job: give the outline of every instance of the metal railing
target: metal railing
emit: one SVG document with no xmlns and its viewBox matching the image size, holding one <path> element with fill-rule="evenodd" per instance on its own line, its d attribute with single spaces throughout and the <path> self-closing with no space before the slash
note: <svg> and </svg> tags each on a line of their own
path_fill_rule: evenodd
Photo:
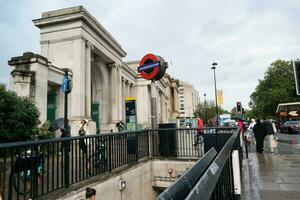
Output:
<svg viewBox="0 0 300 200">
<path fill-rule="evenodd" d="M 212 147 L 203 157 L 199 159 L 195 165 L 187 171 L 168 188 L 156 199 L 162 200 L 165 199 L 181 200 L 182 199 L 193 200 L 200 199 L 207 200 L 209 199 L 226 200 L 236 199 L 233 168 L 232 155 L 233 150 L 240 150 L 239 146 L 240 138 L 240 129 L 236 130 L 234 134 L 231 134 L 227 140 L 224 140 L 225 136 L 230 133 L 226 131 L 223 136 L 221 133 L 218 138 L 218 134 L 223 132 L 219 128 L 219 133 L 215 132 L 214 134 L 205 136 L 206 139 L 210 137 L 211 140 L 219 139 L 218 143 L 215 143 L 215 147 Z M 217 155 L 215 148 L 216 147 L 220 147 L 221 143 L 225 143 L 222 147 Z M 237 164 L 241 167 L 240 163 Z"/>
<path fill-rule="evenodd" d="M 120 169 L 125 166 L 129 166 L 141 160 L 149 159 L 153 157 L 172 157 L 178 159 L 198 159 L 203 153 L 203 148 L 206 142 L 210 143 L 210 137 L 214 137 L 216 132 L 222 133 L 214 128 L 204 129 L 204 143 L 197 143 L 195 139 L 198 134 L 196 129 L 168 129 L 146 130 L 131 132 L 113 133 L 105 134 L 52 139 L 38 141 L 34 141 L 0 144 L 0 180 L 5 184 L 0 184 L 0 194 L 3 199 L 22 199 L 35 198 L 61 189 L 90 178 L 99 175 Z M 229 133 L 233 134 L 232 130 L 227 129 L 223 129 L 223 133 Z M 218 134 L 219 141 L 221 141 L 222 134 Z"/>
<path fill-rule="evenodd" d="M 193 187 L 197 182 L 198 180 L 206 170 L 217 154 L 216 150 L 214 148 L 210 148 L 212 149 L 206 153 L 193 167 L 189 169 L 168 188 L 162 193 L 161 193 L 157 199 L 158 200 L 164 200 L 168 199 L 179 200 L 183 199 L 192 191 Z"/>
</svg>

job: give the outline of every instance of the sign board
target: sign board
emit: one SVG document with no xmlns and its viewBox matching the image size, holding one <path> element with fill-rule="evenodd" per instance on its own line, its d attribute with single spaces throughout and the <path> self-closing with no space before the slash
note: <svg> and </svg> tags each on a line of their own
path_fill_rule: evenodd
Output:
<svg viewBox="0 0 300 200">
<path fill-rule="evenodd" d="M 138 72 L 141 73 L 139 72 L 144 72 L 148 70 L 152 70 L 156 67 L 160 67 L 160 61 L 157 61 L 152 63 L 146 64 L 143 66 L 138 67 Z"/>
<path fill-rule="evenodd" d="M 219 105 L 223 105 L 223 91 L 222 90 L 218 90 L 217 93 L 217 104 Z"/>
<path fill-rule="evenodd" d="M 137 69 L 137 70 L 144 79 L 151 80 L 160 80 L 164 75 L 167 67 L 167 63 L 159 56 L 152 54 L 148 54 L 144 56 L 140 62 L 140 66 Z"/>
<path fill-rule="evenodd" d="M 130 97 L 125 99 L 126 118 L 126 123 L 127 131 L 131 131 L 136 130 L 136 98 Z"/>
<path fill-rule="evenodd" d="M 63 78 L 61 88 L 63 93 L 70 93 L 72 89 L 72 86 L 71 81 L 67 76 L 63 76 L 65 77 Z"/>
</svg>

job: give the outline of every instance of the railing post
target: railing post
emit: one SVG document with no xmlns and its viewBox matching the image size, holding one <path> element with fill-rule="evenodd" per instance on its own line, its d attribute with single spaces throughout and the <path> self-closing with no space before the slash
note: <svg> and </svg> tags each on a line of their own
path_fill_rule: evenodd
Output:
<svg viewBox="0 0 300 200">
<path fill-rule="evenodd" d="M 108 162 L 109 160 L 108 164 L 109 163 L 108 167 L 108 171 L 111 172 L 112 170 L 112 135 L 109 135 L 108 138 L 108 149 L 109 147 L 108 152 Z"/>
<path fill-rule="evenodd" d="M 69 176 L 70 172 L 69 167 L 69 162 L 70 158 L 69 157 L 70 146 L 70 142 L 71 141 L 67 140 L 65 141 L 64 142 L 64 187 L 69 187 Z"/>
<path fill-rule="evenodd" d="M 135 133 L 135 137 L 136 149 L 136 163 L 138 161 L 139 157 L 139 135 L 136 131 Z"/>
<path fill-rule="evenodd" d="M 153 151 L 152 153 L 153 149 L 153 137 L 152 139 L 153 132 L 151 135 L 151 130 L 147 130 L 148 140 L 148 152 L 149 150 L 148 154 L 150 159 L 151 159 L 153 155 Z"/>
</svg>

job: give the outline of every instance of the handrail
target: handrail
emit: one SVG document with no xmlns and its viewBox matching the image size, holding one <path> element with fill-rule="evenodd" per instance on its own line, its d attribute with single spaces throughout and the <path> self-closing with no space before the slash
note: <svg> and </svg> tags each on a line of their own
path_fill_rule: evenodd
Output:
<svg viewBox="0 0 300 200">
<path fill-rule="evenodd" d="M 199 199 L 204 200 L 209 200 L 213 191 L 214 191 L 216 185 L 223 169 L 230 155 L 234 144 L 239 134 L 240 130 L 241 129 L 237 129 L 236 131 L 230 138 L 226 143 L 218 155 L 215 159 L 210 165 L 209 167 L 198 182 L 190 193 L 186 198 L 186 200 L 195 200 Z"/>
<path fill-rule="evenodd" d="M 110 137 L 115 136 L 117 136 L 129 134 L 137 134 L 146 132 L 148 130 L 140 130 L 138 131 L 127 132 L 115 133 L 98 134 L 92 135 L 78 136 L 66 137 L 56 138 L 40 140 L 32 141 L 10 142 L 12 143 L 2 143 L 0 144 L 0 148 L 17 147 L 27 145 L 36 145 L 50 143 L 54 142 L 58 142 L 71 141 L 80 139 L 97 138 L 105 137 L 110 136 Z"/>
<path fill-rule="evenodd" d="M 216 156 L 217 155 L 217 151 L 213 148 L 211 148 L 203 157 L 199 159 L 195 165 L 191 168 L 189 169 L 168 188 L 161 194 L 157 197 L 157 200 L 163 200 L 172 199 L 174 200 L 179 199 L 177 200 L 182 199 L 186 197 L 188 193 L 192 190 L 194 186 L 210 164 Z"/>
<path fill-rule="evenodd" d="M 153 132 L 158 131 L 162 131 L 181 130 L 199 130 L 196 128 L 164 128 L 160 129 L 146 129 L 134 131 L 116 132 L 102 134 L 98 134 L 81 136 L 76 136 L 59 138 L 45 139 L 44 140 L 30 141 L 13 142 L 7 143 L 0 143 L 0 148 L 17 147 L 25 145 L 44 144 L 54 142 L 60 142 L 76 140 L 81 139 L 93 138 L 97 138 L 105 136 L 122 135 L 138 133 L 143 133 L 148 131 Z M 208 128 L 204 128 L 204 130 L 218 129 L 219 130 L 232 130 L 237 128 L 230 128 L 226 127 L 222 128 L 218 127 L 206 127 Z"/>
</svg>

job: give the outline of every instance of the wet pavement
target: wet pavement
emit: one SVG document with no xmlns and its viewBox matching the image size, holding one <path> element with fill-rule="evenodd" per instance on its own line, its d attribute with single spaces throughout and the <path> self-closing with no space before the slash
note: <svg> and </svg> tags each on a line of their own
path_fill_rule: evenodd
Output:
<svg viewBox="0 0 300 200">
<path fill-rule="evenodd" d="M 243 160 L 243 168 L 242 199 L 249 200 L 296 200 L 300 200 L 300 145 L 294 142 L 293 136 L 283 135 L 279 136 L 283 141 L 279 142 L 278 147 L 274 153 L 268 153 L 258 154 L 254 152 L 254 144 L 250 149 L 249 158 Z"/>
</svg>

